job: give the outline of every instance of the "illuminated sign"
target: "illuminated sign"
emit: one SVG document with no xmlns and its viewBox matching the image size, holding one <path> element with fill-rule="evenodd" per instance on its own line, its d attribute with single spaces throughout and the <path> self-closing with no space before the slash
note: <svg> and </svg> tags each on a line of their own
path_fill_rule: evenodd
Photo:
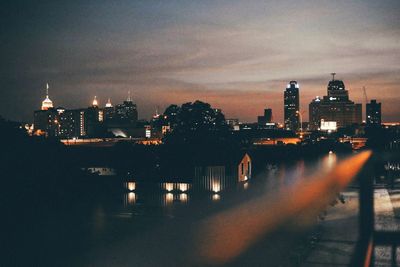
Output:
<svg viewBox="0 0 400 267">
<path fill-rule="evenodd" d="M 336 131 L 337 129 L 337 122 L 335 121 L 327 121 L 321 120 L 321 124 L 320 129 L 322 131 L 329 131 L 327 132 Z"/>
</svg>

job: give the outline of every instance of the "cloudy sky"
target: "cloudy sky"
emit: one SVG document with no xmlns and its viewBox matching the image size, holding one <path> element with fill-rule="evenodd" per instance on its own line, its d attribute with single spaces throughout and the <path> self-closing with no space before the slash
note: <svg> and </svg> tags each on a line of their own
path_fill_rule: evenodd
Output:
<svg viewBox="0 0 400 267">
<path fill-rule="evenodd" d="M 170 0 L 152 1 L 88 1 L 76 1 L 3 1 L 0 5 L 0 115 L 10 119 L 32 121 L 32 111 L 39 108 L 44 97 L 46 81 L 50 83 L 50 96 L 56 106 L 75 108 L 88 106 L 96 94 L 102 106 L 109 96 L 114 104 L 123 101 L 130 89 L 139 110 L 139 117 L 147 119 L 153 114 L 158 105 L 161 111 L 170 103 L 179 104 L 200 99 L 222 109 L 227 118 L 239 118 L 243 121 L 255 121 L 266 106 L 273 108 L 274 120 L 281 121 L 283 116 L 283 91 L 288 81 L 297 80 L 300 85 L 301 109 L 308 115 L 308 104 L 314 96 L 326 94 L 326 88 L 331 72 L 338 72 L 337 78 L 344 80 L 352 100 L 363 103 L 362 86 L 366 86 L 369 99 L 376 99 L 383 102 L 383 121 L 399 121 L 400 115 L 400 1 L 366 1 L 307 1 L 303 0 L 283 1 L 174 1 Z"/>
</svg>

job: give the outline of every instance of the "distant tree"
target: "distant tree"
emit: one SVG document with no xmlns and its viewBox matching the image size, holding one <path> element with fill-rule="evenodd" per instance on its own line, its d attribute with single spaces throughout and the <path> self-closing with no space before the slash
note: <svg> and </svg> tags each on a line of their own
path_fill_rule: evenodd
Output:
<svg viewBox="0 0 400 267">
<path fill-rule="evenodd" d="M 178 124 L 178 114 L 180 113 L 181 109 L 180 107 L 174 104 L 173 104 L 166 108 L 166 109 L 163 115 L 164 125 L 169 125 L 172 129 L 176 127 Z"/>
<path fill-rule="evenodd" d="M 218 110 L 211 108 L 210 104 L 202 102 L 198 100 L 192 103 L 187 103 L 183 104 L 179 113 L 178 114 L 178 126 L 180 130 L 189 131 L 203 131 L 220 130 L 225 128 L 225 118 L 223 114 Z"/>
</svg>

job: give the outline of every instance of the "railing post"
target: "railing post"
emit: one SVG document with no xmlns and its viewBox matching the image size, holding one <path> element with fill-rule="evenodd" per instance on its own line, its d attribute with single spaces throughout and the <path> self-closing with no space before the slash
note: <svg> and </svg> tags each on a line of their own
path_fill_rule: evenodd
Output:
<svg viewBox="0 0 400 267">
<path fill-rule="evenodd" d="M 374 229 L 374 192 L 373 183 L 374 177 L 373 168 L 371 168 L 372 161 L 371 159 L 366 162 L 365 167 L 358 178 L 360 187 L 359 194 L 359 239 L 370 239 L 373 233 Z"/>
<path fill-rule="evenodd" d="M 374 251 L 373 238 L 375 229 L 374 210 L 374 183 L 375 175 L 373 166 L 374 162 L 373 158 L 370 158 L 365 165 L 358 178 L 360 188 L 359 193 L 359 249 L 358 253 L 360 258 L 358 262 L 363 264 L 359 266 L 365 266 L 365 267 L 374 265 Z"/>
<path fill-rule="evenodd" d="M 370 267 L 374 265 L 374 247 L 373 243 L 374 229 L 374 189 L 373 185 L 374 177 L 374 169 L 373 167 L 374 157 L 371 157 L 366 163 L 357 178 L 359 186 L 359 238 L 355 249 L 353 258 L 350 266 L 357 266 Z"/>
</svg>

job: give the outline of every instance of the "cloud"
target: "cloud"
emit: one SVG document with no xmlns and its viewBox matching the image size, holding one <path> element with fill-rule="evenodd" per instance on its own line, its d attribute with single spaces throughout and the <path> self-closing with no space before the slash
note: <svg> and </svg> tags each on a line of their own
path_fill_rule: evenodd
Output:
<svg viewBox="0 0 400 267">
<path fill-rule="evenodd" d="M 23 7 L 13 8 L 3 19 L 8 27 L 8 37 L 0 45 L 5 55 L 0 66 L 0 81 L 3 88 L 0 92 L 2 99 L 16 99 L 25 96 L 20 105 L 6 103 L 0 107 L 0 113 L 10 118 L 30 120 L 32 110 L 39 106 L 43 96 L 43 85 L 48 81 L 52 85 L 51 92 L 55 102 L 67 107 L 86 106 L 95 94 L 104 99 L 110 97 L 116 101 L 124 99 L 128 90 L 135 92 L 141 118 L 149 118 L 156 106 L 202 99 L 222 108 L 229 117 L 238 117 L 245 121 L 254 121 L 266 106 L 272 107 L 277 120 L 282 120 L 283 106 L 282 93 L 288 81 L 297 79 L 301 86 L 301 109 L 308 110 L 308 104 L 315 95 L 325 95 L 330 72 L 335 71 L 350 90 L 351 98 L 358 102 L 364 101 L 360 87 L 366 86 L 370 97 L 383 101 L 384 120 L 396 120 L 400 113 L 396 105 L 389 105 L 398 96 L 400 48 L 400 31 L 397 20 L 400 8 L 397 1 L 386 1 L 380 4 L 370 1 L 361 2 L 299 1 L 255 1 L 245 4 L 240 1 L 165 2 L 150 1 L 145 2 L 128 2 L 117 5 L 105 2 L 68 5 L 60 4 L 26 6 L 24 12 L 16 12 Z M 11 27 L 10 21 L 15 22 L 17 27 Z"/>
</svg>

